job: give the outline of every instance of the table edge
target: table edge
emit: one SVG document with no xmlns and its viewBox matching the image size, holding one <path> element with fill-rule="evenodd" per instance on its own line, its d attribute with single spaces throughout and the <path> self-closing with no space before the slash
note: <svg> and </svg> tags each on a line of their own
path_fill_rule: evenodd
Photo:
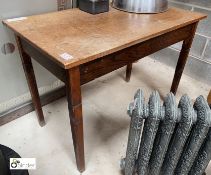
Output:
<svg viewBox="0 0 211 175">
<path fill-rule="evenodd" d="M 7 21 L 5 20 L 2 21 L 3 25 L 7 27 L 14 32 L 14 34 L 18 36 L 26 41 L 36 49 L 41 52 L 54 62 L 59 66 L 65 69 L 71 69 L 71 68 L 79 66 L 86 63 L 97 59 L 114 53 L 119 51 L 130 47 L 153 38 L 156 37 L 160 36 L 164 34 L 178 29 L 198 22 L 203 19 L 207 18 L 207 15 L 202 13 L 201 13 L 196 12 L 202 16 L 195 19 L 182 24 L 175 27 L 172 27 L 162 31 L 163 32 L 156 33 L 147 37 L 140 39 L 138 39 L 120 46 L 107 51 L 105 51 L 101 53 L 93 55 L 89 57 L 83 58 L 79 58 L 81 59 L 73 63 L 69 63 L 65 64 L 62 63 L 49 53 L 42 49 L 30 40 L 29 40 L 20 33 L 13 28 L 14 27 L 9 26 Z"/>
</svg>

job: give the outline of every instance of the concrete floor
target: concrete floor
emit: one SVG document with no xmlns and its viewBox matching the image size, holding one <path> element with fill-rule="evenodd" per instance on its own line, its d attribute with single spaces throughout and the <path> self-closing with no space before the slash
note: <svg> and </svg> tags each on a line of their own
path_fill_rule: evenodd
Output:
<svg viewBox="0 0 211 175">
<path fill-rule="evenodd" d="M 125 68 L 114 72 L 94 81 L 82 87 L 83 105 L 85 143 L 86 171 L 82 174 L 87 175 L 109 175 L 117 175 L 121 174 L 119 164 L 120 159 L 125 156 L 128 133 L 129 122 L 129 118 L 126 112 L 128 104 L 132 101 L 135 91 L 140 87 L 143 91 L 147 100 L 152 90 L 157 89 L 163 98 L 169 91 L 172 79 L 175 70 L 171 68 L 153 60 L 145 58 L 134 65 L 132 76 L 130 83 L 124 82 Z M 17 151 L 23 157 L 35 157 L 37 161 L 37 170 L 30 171 L 30 175 L 76 175 L 80 174 L 76 168 L 75 159 L 69 122 L 66 98 L 62 98 L 44 107 L 43 108 L 47 124 L 44 128 L 39 127 L 36 117 L 35 112 L 26 115 L 1 127 L 0 128 L 0 143 L 8 146 Z M 183 74 L 178 91 L 177 100 L 179 100 L 182 95 L 186 93 L 194 100 L 197 96 L 202 95 L 207 96 L 211 86 L 197 81 Z M 211 165 L 208 170 L 211 175 Z"/>
</svg>

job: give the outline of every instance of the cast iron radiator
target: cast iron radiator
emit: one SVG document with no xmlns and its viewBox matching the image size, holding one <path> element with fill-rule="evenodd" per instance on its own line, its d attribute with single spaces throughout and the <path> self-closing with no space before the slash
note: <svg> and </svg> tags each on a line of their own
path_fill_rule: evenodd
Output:
<svg viewBox="0 0 211 175">
<path fill-rule="evenodd" d="M 128 113 L 131 118 L 126 156 L 127 157 L 121 161 L 121 166 L 124 171 L 125 175 L 131 175 L 135 173 L 139 175 L 202 175 L 204 172 L 211 158 L 211 110 L 206 100 L 200 95 L 192 106 L 190 98 L 186 95 L 182 96 L 177 107 L 175 98 L 173 94 L 169 92 L 162 105 L 158 92 L 153 92 L 150 97 L 148 104 L 144 104 L 144 99 L 142 91 L 138 90 L 134 97 L 134 101 L 129 106 Z"/>
</svg>

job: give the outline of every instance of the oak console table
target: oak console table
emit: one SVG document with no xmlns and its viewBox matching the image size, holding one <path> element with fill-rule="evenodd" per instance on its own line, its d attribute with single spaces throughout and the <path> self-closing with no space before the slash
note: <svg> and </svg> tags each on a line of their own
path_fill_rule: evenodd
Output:
<svg viewBox="0 0 211 175">
<path fill-rule="evenodd" d="M 132 63 L 144 57 L 178 42 L 184 41 L 175 72 L 171 89 L 172 93 L 176 93 L 188 56 L 198 22 L 207 16 L 202 14 L 174 8 L 171 8 L 166 12 L 158 14 L 133 14 L 120 11 L 110 8 L 109 12 L 96 15 L 92 15 L 79 10 L 80 9 L 74 9 L 33 16 L 4 20 L 3 23 L 15 33 L 16 39 L 32 98 L 40 125 L 44 126 L 45 122 L 42 110 L 33 68 L 31 58 L 34 59 L 66 84 L 67 97 L 72 135 L 78 171 L 83 172 L 85 169 L 83 127 L 81 89 L 81 85 L 85 84 L 95 79 L 122 67 L 127 65 L 126 80 L 129 81 L 131 75 Z"/>
</svg>

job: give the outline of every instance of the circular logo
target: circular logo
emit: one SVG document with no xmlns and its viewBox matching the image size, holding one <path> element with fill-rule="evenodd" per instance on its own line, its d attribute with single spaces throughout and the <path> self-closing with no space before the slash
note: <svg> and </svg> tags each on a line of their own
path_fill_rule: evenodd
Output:
<svg viewBox="0 0 211 175">
<path fill-rule="evenodd" d="M 12 168 L 16 168 L 17 167 L 17 163 L 16 162 L 12 162 L 11 165 Z"/>
</svg>

